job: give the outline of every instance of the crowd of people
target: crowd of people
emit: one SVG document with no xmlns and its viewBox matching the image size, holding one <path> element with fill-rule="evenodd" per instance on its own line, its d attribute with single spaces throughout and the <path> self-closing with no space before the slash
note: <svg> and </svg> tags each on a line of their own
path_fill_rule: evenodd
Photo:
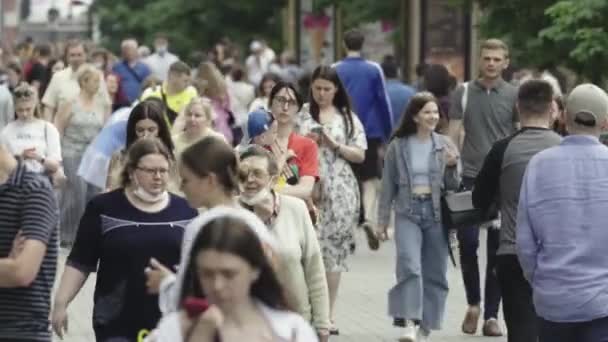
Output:
<svg viewBox="0 0 608 342">
<path fill-rule="evenodd" d="M 360 227 L 371 249 L 392 237 L 396 246 L 396 283 L 387 293 L 387 310 L 403 342 L 428 341 L 432 331 L 442 329 L 449 287 L 447 274 L 455 236 L 468 305 L 461 329 L 464 334 L 476 334 L 483 313 L 482 335 L 503 336 L 498 316 L 501 299 L 509 341 L 602 341 L 608 338 L 602 247 L 608 237 L 601 229 L 608 150 L 598 140 L 608 121 L 608 96 L 600 87 L 581 84 L 562 102 L 560 86 L 546 72 L 514 85 L 502 77 L 510 62 L 508 46 L 497 38 L 481 43 L 479 78 L 459 85 L 446 66 L 435 64 L 420 68 L 421 79 L 412 86 L 402 83 L 395 57 L 387 56 L 380 65 L 361 56 L 365 36 L 355 28 L 344 33 L 345 58 L 333 65 L 320 65 L 308 74 L 296 65 L 289 51 L 278 56 L 262 41 L 254 40 L 243 66 L 225 38 L 193 66 L 169 52 L 169 40 L 160 33 L 154 40 L 155 53 L 149 54 L 132 38 L 122 41 L 120 58 L 76 40 L 65 43 L 62 59 L 46 43 L 34 46 L 30 55 L 4 63 L 0 90 L 0 341 L 51 341 L 53 330 L 60 338 L 69 333 L 69 307 L 92 271 L 96 274 L 92 327 L 97 341 L 325 341 L 340 333 L 336 312 L 342 273 L 347 271 L 349 256 L 357 250 L 356 232 Z M 486 212 L 495 204 L 501 215 L 487 226 L 487 258 L 485 288 L 482 295 L 478 258 L 480 227 L 446 227 L 441 199 L 449 192 L 471 191 L 474 206 Z M 59 251 L 68 255 L 58 288 L 53 292 Z"/>
</svg>

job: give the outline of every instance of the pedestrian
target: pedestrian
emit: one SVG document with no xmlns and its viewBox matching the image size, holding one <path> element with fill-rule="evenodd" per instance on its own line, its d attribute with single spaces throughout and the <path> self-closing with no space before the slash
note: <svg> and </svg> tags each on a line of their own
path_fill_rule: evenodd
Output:
<svg viewBox="0 0 608 342">
<path fill-rule="evenodd" d="M 61 103 L 55 119 L 55 126 L 58 130 L 61 141 L 62 163 L 67 180 L 65 186 L 60 194 L 61 226 L 60 242 L 62 247 L 70 248 L 74 242 L 79 222 L 84 211 L 86 203 L 102 190 L 88 183 L 77 174 L 85 150 L 101 130 L 110 113 L 105 112 L 105 105 L 100 102 L 96 96 L 101 82 L 99 72 L 91 65 L 84 65 L 79 68 L 77 76 L 79 86 L 81 90 L 79 96 L 72 100 Z"/>
<path fill-rule="evenodd" d="M 600 88 L 591 84 L 578 85 L 568 96 L 566 103 L 568 134 L 559 145 L 540 152 L 531 159 L 522 182 L 517 219 L 517 235 L 516 240 L 517 254 L 524 275 L 531 285 L 536 312 L 539 317 L 539 342 L 579 341 L 592 342 L 608 340 L 608 255 L 604 252 L 608 241 L 605 223 L 608 218 L 605 204 L 608 199 L 608 148 L 599 142 L 599 136 L 608 123 L 608 95 Z"/>
<path fill-rule="evenodd" d="M 138 53 L 138 41 L 132 38 L 129 38 L 122 41 L 121 45 L 122 59 L 115 64 L 112 68 L 112 72 L 113 72 L 120 76 L 125 94 L 130 104 L 139 98 L 141 91 L 142 82 L 151 74 L 150 68 L 144 63 L 141 60 Z"/>
<path fill-rule="evenodd" d="M 47 179 L 29 171 L 23 161 L 14 158 L 13 153 L 0 144 L 0 220 L 2 224 L 0 230 L 0 323 L 0 341 L 29 341 L 52 342 L 52 336 L 48 328 L 51 305 L 51 295 L 56 273 L 58 249 L 58 208 L 53 190 Z"/>
<path fill-rule="evenodd" d="M 214 208 L 200 224 L 200 229 L 182 262 L 180 269 L 187 270 L 179 285 L 180 300 L 179 311 L 166 316 L 161 322 L 157 331 L 153 332 L 148 341 L 153 342 L 208 341 L 257 341 L 268 340 L 302 342 L 314 342 L 318 341 L 310 325 L 301 317 L 290 310 L 281 285 L 266 255 L 260 236 L 266 235 L 264 225 L 252 214 L 242 210 L 229 208 Z M 194 301 L 199 302 L 204 299 L 210 306 L 206 311 L 188 314 L 188 304 Z"/>
<path fill-rule="evenodd" d="M 251 112 L 261 108 L 269 110 L 271 105 L 269 102 L 269 96 L 271 91 L 277 83 L 281 81 L 280 76 L 274 73 L 268 73 L 264 74 L 256 89 L 257 96 L 249 106 L 249 111 Z"/>
<path fill-rule="evenodd" d="M 377 204 L 377 195 L 380 187 L 381 163 L 385 143 L 390 136 L 393 126 L 393 115 L 382 69 L 377 63 L 369 61 L 363 58 L 361 53 L 365 37 L 359 29 L 351 29 L 344 34 L 344 45 L 346 49 L 346 57 L 335 65 L 339 76 L 352 102 L 352 109 L 364 126 L 367 143 L 364 162 L 360 164 L 352 164 L 360 185 L 362 194 L 363 208 L 359 223 L 363 225 L 367 219 L 374 223 L 375 208 Z"/>
<path fill-rule="evenodd" d="M 34 49 L 34 53 L 35 57 L 33 65 L 31 70 L 26 79 L 29 84 L 36 88 L 38 93 L 40 97 L 44 94 L 52 76 L 51 71 L 48 67 L 50 59 L 52 55 L 51 48 L 49 44 L 38 44 Z"/>
<path fill-rule="evenodd" d="M 350 107 L 350 101 L 335 68 L 327 66 L 321 66 L 313 70 L 310 102 L 307 110 L 300 113 L 300 132 L 318 142 L 319 147 L 320 183 L 319 219 L 317 223 L 330 294 L 330 317 L 332 321 L 330 332 L 338 335 L 339 331 L 335 323 L 335 308 L 341 276 L 341 273 L 348 270 L 346 260 L 355 241 L 355 229 L 359 221 L 361 202 L 359 187 L 350 163 L 363 163 L 365 156 L 365 151 L 368 147 L 363 126 Z"/>
<path fill-rule="evenodd" d="M 198 92 L 191 84 L 191 70 L 189 66 L 183 62 L 179 61 L 172 64 L 169 68 L 167 80 L 158 85 L 145 89 L 140 99 L 147 99 L 151 97 L 157 98 L 161 100 L 165 108 L 165 119 L 170 128 L 173 126 L 180 113 L 182 113 L 184 109 L 192 100 L 198 96 Z"/>
<path fill-rule="evenodd" d="M 168 265 L 175 265 L 179 263 L 181 244 L 185 227 L 196 215 L 196 211 L 187 205 L 185 200 L 167 191 L 172 160 L 172 156 L 163 143 L 157 139 L 141 139 L 129 148 L 127 163 L 123 170 L 120 188 L 97 196 L 88 203 L 80 223 L 74 245 L 68 257 L 59 287 L 56 294 L 52 317 L 53 329 L 61 339 L 67 331 L 68 321 L 67 308 L 81 289 L 90 273 L 97 272 L 93 309 L 93 328 L 97 341 L 135 341 L 140 330 L 154 328 L 160 319 L 161 313 L 158 307 L 158 296 L 146 293 L 146 279 L 144 271 L 150 262 L 158 262 Z"/>
<path fill-rule="evenodd" d="M 204 92 L 200 95 L 209 98 L 215 115 L 214 121 L 216 130 L 224 135 L 225 139 L 231 144 L 239 144 L 242 133 L 239 126 L 238 129 L 234 126 L 236 122 L 234 115 L 231 110 L 230 97 L 228 91 L 226 80 L 217 67 L 212 62 L 204 62 L 199 66 L 198 73 L 198 78 L 205 81 L 206 85 Z"/>
<path fill-rule="evenodd" d="M 156 33 L 154 41 L 154 46 L 155 52 L 144 59 L 144 63 L 148 65 L 152 75 L 163 81 L 167 80 L 169 69 L 172 64 L 180 60 L 178 57 L 169 51 L 169 40 L 166 34 L 162 33 Z"/>
<path fill-rule="evenodd" d="M 54 73 L 41 101 L 44 106 L 44 113 L 43 117 L 48 121 L 53 122 L 61 101 L 68 101 L 73 99 L 78 96 L 80 89 L 76 75 L 79 69 L 86 61 L 86 50 L 83 42 L 76 40 L 69 40 L 65 46 L 65 57 L 69 66 Z M 102 79 L 97 95 L 102 103 L 106 106 L 106 110 L 109 111 L 111 107 L 111 103 L 102 74 L 100 70 L 100 76 Z M 52 69 L 59 66 L 59 61 L 56 63 L 48 63 Z"/>
<path fill-rule="evenodd" d="M 381 66 L 386 79 L 386 89 L 389 97 L 391 109 L 393 116 L 393 125 L 396 126 L 399 124 L 401 116 L 404 112 L 412 96 L 416 93 L 415 89 L 405 84 L 399 80 L 398 66 L 393 55 L 386 55 Z"/>
<path fill-rule="evenodd" d="M 517 133 L 496 142 L 488 154 L 476 179 L 473 194 L 473 204 L 487 212 L 490 205 L 498 205 L 501 217 L 500 240 L 497 256 L 496 270 L 503 301 L 503 313 L 507 328 L 508 342 L 536 342 L 538 338 L 537 318 L 532 298 L 532 290 L 523 273 L 516 254 L 516 221 L 521 185 L 525 170 L 531 158 L 539 152 L 559 144 L 561 137 L 549 129 L 554 108 L 552 85 L 545 81 L 531 80 L 521 84 L 518 93 L 517 105 L 522 127 Z"/>
<path fill-rule="evenodd" d="M 397 252 L 396 284 L 388 293 L 389 314 L 394 320 L 395 325 L 399 326 L 404 323 L 399 341 L 406 342 L 426 341 L 432 330 L 440 330 L 442 325 L 448 291 L 447 272 L 447 262 L 449 253 L 448 238 L 441 221 L 441 210 L 440 199 L 444 191 L 458 190 L 460 179 L 459 154 L 456 147 L 447 136 L 434 133 L 439 120 L 438 100 L 429 92 L 422 92 L 413 96 L 389 144 L 385 158 L 378 209 L 378 237 L 383 240 L 389 239 L 387 233 L 393 207 L 395 212 L 395 241 Z"/>
<path fill-rule="evenodd" d="M 255 98 L 255 87 L 247 82 L 245 73 L 243 69 L 240 65 L 236 64 L 231 67 L 230 75 L 227 79 L 227 88 L 230 96 L 231 110 L 234 114 L 235 120 L 235 126 L 239 126 L 243 133 L 243 137 L 242 141 L 247 141 L 248 137 L 246 134 L 246 129 L 247 115 L 249 112 L 249 107 Z"/>
<path fill-rule="evenodd" d="M 247 74 L 249 78 L 249 82 L 254 85 L 260 85 L 263 75 L 269 71 L 270 64 L 275 60 L 275 53 L 262 42 L 257 40 L 251 41 L 250 47 L 251 55 L 247 57 L 245 64 L 247 69 Z"/>
<path fill-rule="evenodd" d="M 514 133 L 519 128 L 519 120 L 516 107 L 517 88 L 502 79 L 501 73 L 509 65 L 509 50 L 505 43 L 496 39 L 488 39 L 481 44 L 480 59 L 480 77 L 457 88 L 453 93 L 450 100 L 449 121 L 449 132 L 452 139 L 460 148 L 463 167 L 463 176 L 461 190 L 470 190 L 487 154 L 495 142 Z M 468 306 L 462 326 L 463 334 L 476 334 L 481 310 L 480 276 L 477 253 L 479 245 L 479 227 L 468 227 L 457 231 L 459 245 L 461 266 Z M 488 336 L 501 336 L 502 332 L 497 320 L 501 296 L 496 273 L 496 253 L 499 243 L 499 231 L 494 223 L 487 231 L 487 258 L 483 318 L 483 335 Z"/>
<path fill-rule="evenodd" d="M 239 172 L 240 192 L 239 201 L 243 207 L 253 212 L 263 221 L 282 248 L 277 251 L 277 265 L 276 270 L 278 277 L 286 291 L 286 295 L 290 303 L 294 306 L 294 310 L 315 327 L 321 341 L 327 341 L 329 337 L 329 297 L 324 266 L 317 236 L 304 201 L 295 197 L 278 194 L 274 189 L 279 171 L 277 163 L 273 155 L 267 150 L 261 146 L 251 145 L 240 154 Z"/>
<path fill-rule="evenodd" d="M 38 98 L 35 88 L 24 83 L 15 89 L 14 94 L 15 113 L 16 119 L 5 126 L 0 135 L 0 143 L 14 156 L 18 156 L 29 171 L 50 176 L 60 171 L 62 159 L 61 147 L 59 134 L 56 128 L 53 124 L 42 119 L 40 113 L 38 106 Z"/>
<path fill-rule="evenodd" d="M 173 136 L 173 140 L 175 147 L 175 155 L 179 156 L 186 148 L 207 136 L 213 136 L 226 141 L 223 135 L 213 129 L 213 112 L 209 99 L 198 97 L 192 100 L 186 107 L 183 112 L 185 122 L 183 132 L 177 134 Z"/>
</svg>

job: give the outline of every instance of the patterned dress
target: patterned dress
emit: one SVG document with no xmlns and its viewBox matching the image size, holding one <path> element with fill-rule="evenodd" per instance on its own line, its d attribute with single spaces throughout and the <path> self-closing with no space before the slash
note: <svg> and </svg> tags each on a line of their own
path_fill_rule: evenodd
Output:
<svg viewBox="0 0 608 342">
<path fill-rule="evenodd" d="M 326 271 L 331 272 L 338 272 L 347 271 L 346 259 L 350 251 L 350 246 L 354 241 L 354 230 L 358 222 L 360 207 L 360 194 L 358 184 L 349 162 L 328 147 L 319 146 L 320 177 L 322 184 L 322 201 L 319 211 L 319 220 L 318 225 L 320 242 Z M 345 118 L 337 113 L 332 121 L 322 126 L 335 141 L 340 144 L 363 149 L 367 149 L 367 144 L 363 126 L 356 115 L 352 114 L 353 122 L 353 130 L 351 138 L 347 136 Z M 298 129 L 303 136 L 309 134 L 313 128 L 320 126 L 308 112 L 301 112 L 299 116 Z"/>
</svg>

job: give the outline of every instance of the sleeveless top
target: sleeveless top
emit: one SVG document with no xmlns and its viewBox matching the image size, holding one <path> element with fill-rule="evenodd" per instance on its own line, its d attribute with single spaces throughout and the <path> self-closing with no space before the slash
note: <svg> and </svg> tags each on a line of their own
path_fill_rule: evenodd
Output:
<svg viewBox="0 0 608 342">
<path fill-rule="evenodd" d="M 102 128 L 104 123 L 103 106 L 97 99 L 94 102 L 92 110 L 85 110 L 79 98 L 73 101 L 71 117 L 64 131 L 64 135 L 62 139 L 62 151 L 64 156 L 71 157 L 79 156 L 83 154 L 86 148 L 98 134 Z"/>
</svg>

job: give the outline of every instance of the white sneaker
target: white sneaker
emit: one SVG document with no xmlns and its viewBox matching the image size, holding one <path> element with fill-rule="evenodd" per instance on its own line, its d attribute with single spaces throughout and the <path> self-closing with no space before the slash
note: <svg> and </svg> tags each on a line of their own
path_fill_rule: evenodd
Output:
<svg viewBox="0 0 608 342">
<path fill-rule="evenodd" d="M 405 322 L 405 326 L 406 327 L 402 328 L 402 333 L 401 337 L 399 337 L 398 341 L 401 342 L 417 342 L 418 340 L 417 338 L 418 330 L 417 326 L 411 321 L 409 320 Z"/>
</svg>

